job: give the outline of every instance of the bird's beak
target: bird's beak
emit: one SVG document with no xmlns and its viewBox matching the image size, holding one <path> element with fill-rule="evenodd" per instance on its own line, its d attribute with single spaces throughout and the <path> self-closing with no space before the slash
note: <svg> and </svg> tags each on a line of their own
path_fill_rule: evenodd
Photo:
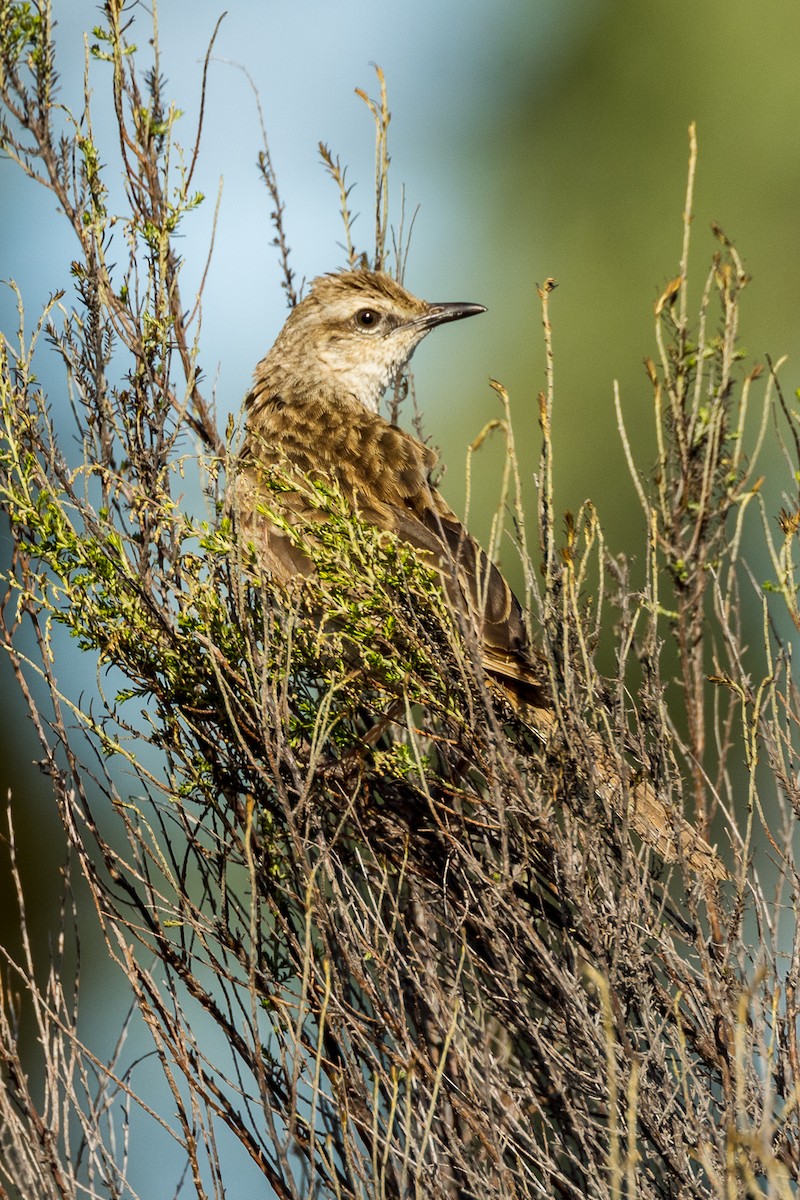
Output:
<svg viewBox="0 0 800 1200">
<path fill-rule="evenodd" d="M 473 303 L 449 302 L 442 303 L 430 303 L 427 312 L 408 323 L 413 327 L 425 331 L 444 323 L 457 320 L 479 314 L 487 311 L 485 306 Z"/>
</svg>

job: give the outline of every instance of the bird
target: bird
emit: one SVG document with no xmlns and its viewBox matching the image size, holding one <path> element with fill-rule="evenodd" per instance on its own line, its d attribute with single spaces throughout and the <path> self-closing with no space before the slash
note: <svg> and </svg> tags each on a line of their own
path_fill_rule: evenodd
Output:
<svg viewBox="0 0 800 1200">
<path fill-rule="evenodd" d="M 314 560 L 290 534 L 292 524 L 308 526 L 325 518 L 302 485 L 280 491 L 281 522 L 274 521 L 275 494 L 265 487 L 270 474 L 335 486 L 362 521 L 395 535 L 438 571 L 451 606 L 472 616 L 485 670 L 540 740 L 549 744 L 558 726 L 542 661 L 528 635 L 523 609 L 498 567 L 491 561 L 431 480 L 439 459 L 430 447 L 380 414 L 383 393 L 403 374 L 417 346 L 433 329 L 486 312 L 480 303 L 422 301 L 385 271 L 360 268 L 331 273 L 314 279 L 306 296 L 293 307 L 274 344 L 255 369 L 253 385 L 245 401 L 245 434 L 233 471 L 231 505 L 241 541 L 252 546 L 260 569 L 285 588 L 314 574 Z M 648 782 L 624 789 L 613 755 L 603 746 L 599 733 L 590 735 L 598 792 L 666 862 L 681 860 L 709 882 L 728 876 L 720 858 L 688 822 L 667 809 Z"/>
</svg>

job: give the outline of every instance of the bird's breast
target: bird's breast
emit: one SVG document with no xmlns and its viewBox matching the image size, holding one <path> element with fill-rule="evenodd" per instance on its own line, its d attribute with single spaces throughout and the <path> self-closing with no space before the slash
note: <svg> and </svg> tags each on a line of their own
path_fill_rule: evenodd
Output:
<svg viewBox="0 0 800 1200">
<path fill-rule="evenodd" d="M 350 494 L 357 485 L 366 462 L 370 462 L 368 474 L 374 474 L 374 455 L 368 437 L 354 405 L 322 403 L 319 397 L 292 398 L 277 392 L 251 409 L 248 430 L 253 457 L 266 467 L 280 463 L 288 464 L 304 475 L 323 475 L 338 483 Z"/>
</svg>

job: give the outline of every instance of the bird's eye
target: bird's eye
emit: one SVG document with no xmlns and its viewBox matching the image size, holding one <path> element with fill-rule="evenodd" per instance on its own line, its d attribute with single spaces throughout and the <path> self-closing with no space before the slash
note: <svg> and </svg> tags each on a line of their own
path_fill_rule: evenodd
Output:
<svg viewBox="0 0 800 1200">
<path fill-rule="evenodd" d="M 364 329 L 372 329 L 376 327 L 380 319 L 380 315 L 376 310 L 366 308 L 359 310 L 356 314 L 356 321 L 359 326 Z"/>
</svg>

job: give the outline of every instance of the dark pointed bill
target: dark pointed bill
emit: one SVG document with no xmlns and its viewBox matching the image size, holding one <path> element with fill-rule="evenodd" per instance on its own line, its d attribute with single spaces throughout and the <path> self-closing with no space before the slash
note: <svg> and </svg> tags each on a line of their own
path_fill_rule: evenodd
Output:
<svg viewBox="0 0 800 1200">
<path fill-rule="evenodd" d="M 426 313 L 410 322 L 413 326 L 424 329 L 430 329 L 444 323 L 457 320 L 479 314 L 487 311 L 485 306 L 473 303 L 451 302 L 432 303 Z"/>
</svg>

